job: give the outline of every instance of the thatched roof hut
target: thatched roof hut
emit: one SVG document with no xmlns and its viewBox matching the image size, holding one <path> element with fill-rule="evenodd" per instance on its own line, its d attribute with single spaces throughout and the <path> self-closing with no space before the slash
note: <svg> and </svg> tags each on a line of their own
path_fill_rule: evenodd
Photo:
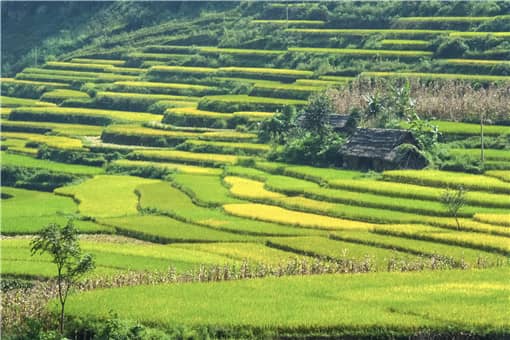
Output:
<svg viewBox="0 0 510 340">
<path fill-rule="evenodd" d="M 418 149 L 418 144 L 412 133 L 406 130 L 392 129 L 358 128 L 349 138 L 340 151 L 343 158 L 344 166 L 349 168 L 365 170 L 376 170 L 380 171 L 390 169 L 404 168 L 419 169 L 425 167 L 427 162 Z"/>
</svg>

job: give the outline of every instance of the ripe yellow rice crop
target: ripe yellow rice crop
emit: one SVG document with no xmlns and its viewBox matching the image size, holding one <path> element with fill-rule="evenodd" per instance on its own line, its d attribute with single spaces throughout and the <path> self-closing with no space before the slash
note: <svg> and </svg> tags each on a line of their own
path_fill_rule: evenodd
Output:
<svg viewBox="0 0 510 340">
<path fill-rule="evenodd" d="M 474 217 L 475 220 L 491 224 L 498 225 L 506 226 L 510 227 L 510 214 L 475 214 Z"/>
<path fill-rule="evenodd" d="M 487 176 L 493 177 L 497 178 L 506 182 L 510 182 L 510 171 L 498 170 L 493 170 L 489 171 L 486 171 L 485 174 Z"/>
<path fill-rule="evenodd" d="M 285 196 L 281 194 L 269 191 L 264 188 L 264 183 L 257 181 L 239 177 L 231 176 L 225 176 L 224 181 L 230 188 L 231 194 L 237 197 L 245 199 L 265 199 L 284 198 Z"/>
<path fill-rule="evenodd" d="M 294 211 L 270 205 L 252 203 L 254 204 L 227 204 L 223 206 L 224 210 L 230 214 L 247 218 L 283 224 L 304 227 L 334 230 L 369 230 L 373 228 L 373 225 L 366 223 L 313 214 Z"/>
</svg>

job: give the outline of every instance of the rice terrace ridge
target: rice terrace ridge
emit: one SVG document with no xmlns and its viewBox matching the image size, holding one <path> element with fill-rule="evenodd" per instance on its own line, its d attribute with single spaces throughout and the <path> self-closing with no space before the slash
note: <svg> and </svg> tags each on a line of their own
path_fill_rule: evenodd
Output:
<svg viewBox="0 0 510 340">
<path fill-rule="evenodd" d="M 119 339 L 510 339 L 510 1 L 150 1 L 5 1 L 1 1 L 1 78 L 0 112 L 1 216 L 0 241 L 1 337 L 8 340 Z"/>
</svg>

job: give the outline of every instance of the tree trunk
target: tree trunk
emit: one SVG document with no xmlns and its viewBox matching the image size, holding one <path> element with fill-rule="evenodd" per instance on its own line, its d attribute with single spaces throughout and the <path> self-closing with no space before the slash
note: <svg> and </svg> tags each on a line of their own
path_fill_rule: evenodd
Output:
<svg viewBox="0 0 510 340">
<path fill-rule="evenodd" d="M 65 303 L 61 303 L 61 308 L 59 324 L 59 330 L 61 335 L 63 336 L 64 332 L 64 317 Z"/>
</svg>

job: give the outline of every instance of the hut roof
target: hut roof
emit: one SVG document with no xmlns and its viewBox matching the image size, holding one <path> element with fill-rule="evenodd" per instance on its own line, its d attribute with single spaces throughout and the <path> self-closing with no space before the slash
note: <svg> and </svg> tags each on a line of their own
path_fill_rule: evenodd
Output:
<svg viewBox="0 0 510 340">
<path fill-rule="evenodd" d="M 417 141 L 410 132 L 406 130 L 394 129 L 360 128 L 358 128 L 343 146 L 340 151 L 343 155 L 376 159 L 381 159 L 389 161 L 392 161 L 396 155 L 395 149 L 400 145 L 408 143 L 409 144 L 417 145 Z"/>
</svg>

